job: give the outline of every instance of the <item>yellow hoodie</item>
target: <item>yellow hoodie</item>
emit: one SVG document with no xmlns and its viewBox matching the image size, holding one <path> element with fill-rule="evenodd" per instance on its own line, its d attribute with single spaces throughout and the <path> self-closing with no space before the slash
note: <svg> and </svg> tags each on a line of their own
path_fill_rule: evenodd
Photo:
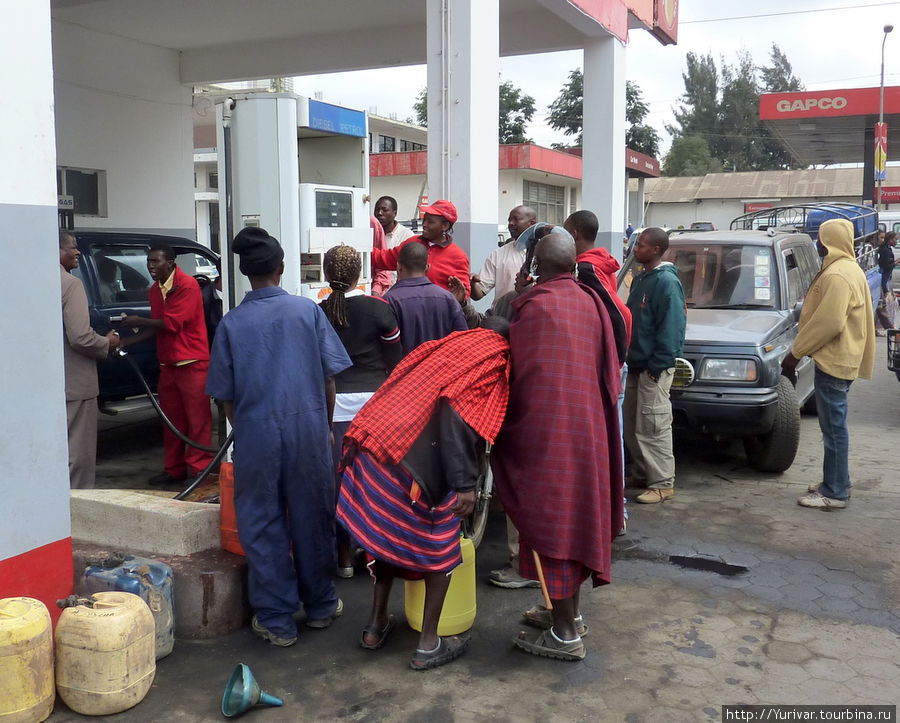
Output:
<svg viewBox="0 0 900 723">
<path fill-rule="evenodd" d="M 823 261 L 823 267 L 812 283 L 805 298 L 799 321 L 799 332 L 794 342 L 792 352 L 795 357 L 812 356 L 818 368 L 827 374 L 842 379 L 871 378 L 875 352 L 875 337 L 873 303 L 871 293 L 864 273 L 856 261 L 853 243 L 853 226 L 848 220 L 834 219 L 821 224 L 818 241 L 829 250 Z"/>
</svg>

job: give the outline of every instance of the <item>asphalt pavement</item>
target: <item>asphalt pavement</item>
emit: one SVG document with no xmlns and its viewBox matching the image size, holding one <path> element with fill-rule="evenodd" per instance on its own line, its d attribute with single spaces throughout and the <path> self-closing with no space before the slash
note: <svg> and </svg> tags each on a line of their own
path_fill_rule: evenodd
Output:
<svg viewBox="0 0 900 723">
<path fill-rule="evenodd" d="M 492 517 L 486 540 L 477 551 L 478 611 L 469 652 L 458 661 L 432 672 L 413 672 L 407 668 L 417 635 L 401 623 L 380 652 L 361 650 L 357 642 L 370 605 L 371 583 L 364 574 L 337 583 L 346 611 L 328 631 L 303 630 L 295 647 L 276 650 L 244 630 L 224 638 L 199 642 L 177 641 L 174 653 L 159 663 L 155 684 L 142 704 L 110 721 L 215 721 L 227 677 L 237 662 L 248 663 L 264 689 L 285 699 L 285 707 L 248 713 L 256 721 L 338 720 L 395 721 L 643 721 L 720 720 L 723 704 L 896 704 L 900 698 L 900 572 L 897 525 L 900 502 L 892 456 L 900 415 L 900 383 L 885 367 L 885 339 L 879 338 L 875 380 L 855 382 L 850 393 L 852 502 L 846 510 L 826 512 L 801 508 L 796 503 L 808 484 L 819 481 L 822 455 L 821 437 L 815 417 L 803 416 L 800 451 L 792 468 L 783 475 L 762 475 L 749 467 L 740 444 L 681 438 L 677 442 L 677 493 L 673 499 L 653 507 L 630 503 L 628 534 L 617 541 L 612 585 L 582 592 L 582 611 L 590 629 L 585 662 L 568 663 L 536 658 L 515 649 L 509 640 L 520 630 L 519 613 L 539 600 L 539 590 L 501 590 L 486 583 L 489 571 L 505 562 L 505 532 L 502 513 Z M 158 423 L 149 415 L 140 420 L 104 420 L 100 443 L 99 486 L 141 487 L 143 479 L 159 471 L 161 449 Z M 51 721 L 82 721 L 59 701 Z M 403 599 L 399 584 L 391 608 L 402 621 Z"/>
</svg>

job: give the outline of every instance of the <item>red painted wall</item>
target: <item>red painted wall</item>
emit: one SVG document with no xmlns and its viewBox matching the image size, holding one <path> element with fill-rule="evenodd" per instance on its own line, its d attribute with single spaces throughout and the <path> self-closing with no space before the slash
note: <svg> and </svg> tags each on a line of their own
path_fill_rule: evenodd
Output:
<svg viewBox="0 0 900 723">
<path fill-rule="evenodd" d="M 13 597 L 30 597 L 42 601 L 47 607 L 54 625 L 61 611 L 56 605 L 56 600 L 69 596 L 73 591 L 73 563 L 71 538 L 66 538 L 34 549 L 28 552 L 0 561 L 0 598 Z"/>
</svg>

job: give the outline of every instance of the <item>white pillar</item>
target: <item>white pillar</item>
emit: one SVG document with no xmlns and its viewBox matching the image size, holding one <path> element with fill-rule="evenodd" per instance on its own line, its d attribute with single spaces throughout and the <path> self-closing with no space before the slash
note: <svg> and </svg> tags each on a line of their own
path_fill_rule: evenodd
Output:
<svg viewBox="0 0 900 723">
<path fill-rule="evenodd" d="M 596 213 L 599 221 L 598 245 L 606 248 L 617 258 L 621 259 L 623 245 L 622 240 L 625 224 L 623 213 L 625 205 L 624 191 L 625 161 L 625 46 L 613 36 L 587 39 L 584 46 L 583 163 L 582 207 Z"/>
<path fill-rule="evenodd" d="M 497 236 L 498 142 L 499 28 L 499 0 L 427 0 L 428 154 L 428 194 L 430 203 L 442 197 L 457 205 L 459 219 L 454 230 L 454 239 L 469 256 L 472 271 L 477 273 L 487 255 L 496 247 Z"/>
<path fill-rule="evenodd" d="M 72 562 L 69 513 L 68 459 L 63 361 L 60 276 L 58 255 L 55 168 L 56 160 L 50 14 L 50 0 L 35 0 L 23 3 L 6 3 L 2 6 L 8 18 L 15 17 L 15 29 L 0 45 L 0 67 L 16 70 L 4 75 L 4 91 L 15 100 L 15 111 L 0 115 L 0 156 L 8 172 L 0 175 L 0 226 L 3 230 L 5 263 L 14 270 L 0 287 L 0 332 L 8 344 L 8 352 L 0 356 L 0 459 L 2 463 L 2 501 L 0 505 L 0 597 L 29 596 L 43 600 L 56 618 L 55 599 L 67 596 L 72 590 Z"/>
</svg>

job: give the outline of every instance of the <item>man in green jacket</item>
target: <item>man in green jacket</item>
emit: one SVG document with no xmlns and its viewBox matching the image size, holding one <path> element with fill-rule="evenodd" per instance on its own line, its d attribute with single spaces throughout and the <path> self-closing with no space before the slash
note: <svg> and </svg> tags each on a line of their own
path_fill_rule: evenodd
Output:
<svg viewBox="0 0 900 723">
<path fill-rule="evenodd" d="M 667 233 L 662 228 L 650 227 L 643 231 L 637 241 L 633 252 L 636 261 L 643 265 L 643 271 L 634 278 L 627 304 L 633 316 L 632 336 L 627 356 L 628 371 L 623 412 L 625 442 L 631 458 L 629 477 L 631 486 L 643 486 L 648 489 L 636 498 L 637 502 L 647 504 L 661 503 L 674 495 L 675 465 L 672 444 L 672 410 L 669 398 L 676 358 L 683 354 L 686 320 L 684 292 L 674 266 L 661 261 L 669 246 Z"/>
</svg>

